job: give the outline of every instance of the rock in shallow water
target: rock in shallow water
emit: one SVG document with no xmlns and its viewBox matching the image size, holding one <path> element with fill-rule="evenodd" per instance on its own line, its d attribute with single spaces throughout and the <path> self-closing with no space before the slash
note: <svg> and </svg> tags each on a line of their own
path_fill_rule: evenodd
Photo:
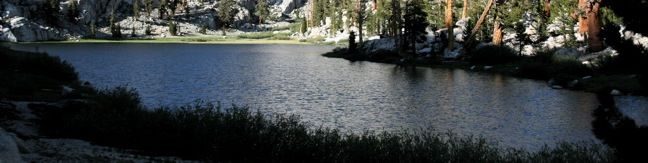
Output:
<svg viewBox="0 0 648 163">
<path fill-rule="evenodd" d="M 610 94 L 611 95 L 615 96 L 619 96 L 623 95 L 621 91 L 615 89 L 611 91 Z"/>
</svg>

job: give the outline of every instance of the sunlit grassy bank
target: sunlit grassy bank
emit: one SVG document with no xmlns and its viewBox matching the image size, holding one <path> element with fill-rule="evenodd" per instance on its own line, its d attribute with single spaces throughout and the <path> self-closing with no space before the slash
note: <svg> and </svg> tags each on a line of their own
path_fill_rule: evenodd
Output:
<svg viewBox="0 0 648 163">
<path fill-rule="evenodd" d="M 325 43 L 323 38 L 318 38 L 300 39 L 292 37 L 289 33 L 258 32 L 249 32 L 247 33 L 243 33 L 223 36 L 219 35 L 196 35 L 178 36 L 156 37 L 138 37 L 118 39 L 102 39 L 88 38 L 76 39 L 61 41 L 53 41 L 31 42 L 34 43 L 177 43 L 200 44 L 333 44 L 331 43 Z"/>
<path fill-rule="evenodd" d="M 408 131 L 401 133 L 377 133 L 353 134 L 341 133 L 336 130 L 309 126 L 293 115 L 279 115 L 267 116 L 256 113 L 245 107 L 225 107 L 217 105 L 201 104 L 177 108 L 144 108 L 137 93 L 133 90 L 124 87 L 102 90 L 97 90 L 88 86 L 80 85 L 73 68 L 59 59 L 42 54 L 25 53 L 2 49 L 0 56 L 4 63 L 0 70 L 4 75 L 17 76 L 25 75 L 34 76 L 23 80 L 30 81 L 50 77 L 54 82 L 46 84 L 20 82 L 32 88 L 18 91 L 4 91 L 1 99 L 16 100 L 13 95 L 19 93 L 29 96 L 46 88 L 58 93 L 51 100 L 58 102 L 63 106 L 38 106 L 32 103 L 30 108 L 40 116 L 40 129 L 44 136 L 55 138 L 74 138 L 86 140 L 102 145 L 132 149 L 151 155 L 168 155 L 213 162 L 611 162 L 615 160 L 613 152 L 604 147 L 586 144 L 565 144 L 532 152 L 522 150 L 498 148 L 485 138 L 462 137 L 428 130 L 416 132 Z M 2 83 L 18 83 L 17 78 L 5 78 Z M 3 85 L 0 90 L 12 90 L 16 85 Z M 62 85 L 69 85 L 75 89 L 70 91 L 63 91 Z M 45 73 L 39 73 L 41 69 L 50 69 Z"/>
<path fill-rule="evenodd" d="M 124 39 L 119 40 L 101 39 L 82 39 L 78 40 L 56 41 L 38 42 L 41 43 L 180 43 L 203 44 L 312 44 L 311 42 L 307 42 L 303 41 L 290 39 L 285 40 L 269 39 L 253 39 L 239 38 L 235 36 L 231 37 L 213 36 L 189 36 L 185 37 L 177 37 L 155 38 L 146 38 Z"/>
</svg>

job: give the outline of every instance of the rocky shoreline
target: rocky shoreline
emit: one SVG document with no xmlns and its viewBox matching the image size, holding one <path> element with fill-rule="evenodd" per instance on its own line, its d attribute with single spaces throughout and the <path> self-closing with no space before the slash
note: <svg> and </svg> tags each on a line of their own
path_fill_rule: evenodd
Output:
<svg viewBox="0 0 648 163">
<path fill-rule="evenodd" d="M 0 112 L 10 114 L 13 118 L 0 122 L 0 154 L 0 160 L 8 162 L 97 162 L 195 162 L 197 161 L 185 160 L 175 157 L 158 157 L 143 155 L 138 151 L 95 145 L 87 141 L 76 139 L 67 139 L 51 138 L 41 135 L 38 130 L 39 122 L 38 109 L 51 109 L 59 107 L 60 103 L 27 101 L 2 101 L 0 104 Z"/>
</svg>

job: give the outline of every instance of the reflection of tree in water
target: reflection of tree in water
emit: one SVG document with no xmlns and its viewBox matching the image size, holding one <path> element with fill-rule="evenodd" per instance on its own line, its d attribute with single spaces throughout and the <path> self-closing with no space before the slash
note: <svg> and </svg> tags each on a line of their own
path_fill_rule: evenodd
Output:
<svg viewBox="0 0 648 163">
<path fill-rule="evenodd" d="M 592 124 L 593 128 L 592 130 L 597 138 L 603 141 L 603 143 L 616 150 L 615 153 L 619 162 L 648 162 L 648 136 L 648 126 L 638 126 L 633 119 L 623 115 L 615 105 L 614 98 L 608 93 L 598 93 L 597 97 L 601 105 L 594 111 L 593 115 L 595 118 Z"/>
<path fill-rule="evenodd" d="M 404 73 L 409 81 L 419 81 L 425 79 L 425 71 L 423 70 L 417 70 L 419 69 L 415 66 L 397 66 L 393 68 L 392 74 L 394 75 Z"/>
</svg>

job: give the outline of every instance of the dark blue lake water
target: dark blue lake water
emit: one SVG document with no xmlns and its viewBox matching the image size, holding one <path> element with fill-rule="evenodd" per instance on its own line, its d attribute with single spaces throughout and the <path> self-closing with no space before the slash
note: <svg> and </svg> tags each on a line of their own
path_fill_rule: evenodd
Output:
<svg viewBox="0 0 648 163">
<path fill-rule="evenodd" d="M 137 89 L 146 105 L 150 107 L 167 106 L 179 106 L 193 103 L 198 99 L 211 102 L 219 101 L 224 105 L 244 105 L 267 114 L 296 114 L 315 127 L 321 126 L 335 128 L 345 131 L 360 132 L 367 130 L 397 132 L 402 130 L 435 128 L 438 132 L 452 131 L 460 135 L 473 135 L 488 138 L 504 147 L 513 147 L 535 150 L 546 144 L 551 146 L 559 142 L 597 142 L 591 131 L 592 111 L 599 105 L 594 95 L 589 93 L 551 89 L 542 81 L 513 78 L 500 75 L 474 73 L 461 70 L 432 69 L 428 68 L 403 69 L 394 65 L 365 62 L 350 62 L 340 59 L 326 58 L 319 55 L 334 48 L 329 46 L 283 45 L 208 45 L 186 44 L 25 44 L 11 46 L 15 49 L 46 52 L 61 57 L 75 66 L 81 78 L 100 88 L 127 86 Z M 639 97 L 619 97 L 618 102 L 622 110 L 642 124 L 648 123 L 648 99 Z"/>
</svg>

